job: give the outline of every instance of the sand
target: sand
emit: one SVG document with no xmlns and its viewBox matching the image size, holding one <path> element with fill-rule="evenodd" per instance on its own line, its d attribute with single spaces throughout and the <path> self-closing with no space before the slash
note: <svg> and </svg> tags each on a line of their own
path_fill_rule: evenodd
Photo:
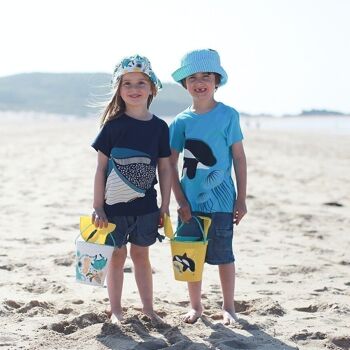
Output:
<svg viewBox="0 0 350 350">
<path fill-rule="evenodd" d="M 91 214 L 93 178 L 96 161 L 95 151 L 89 146 L 97 131 L 96 120 L 2 113 L 0 117 L 0 221 L 0 349 L 7 349 L 228 349 L 350 349 L 350 210 L 350 140 L 349 135 L 342 135 L 296 131 L 246 129 L 244 142 L 248 161 L 248 215 L 235 230 L 235 247 L 237 275 L 236 286 L 236 307 L 239 323 L 225 327 L 220 321 L 221 294 L 217 268 L 205 266 L 203 288 L 204 316 L 194 325 L 182 324 L 181 317 L 188 308 L 186 284 L 173 279 L 169 240 L 151 247 L 151 257 L 154 273 L 155 309 L 165 322 L 163 326 L 155 327 L 140 312 L 140 302 L 132 272 L 132 264 L 129 257 L 126 264 L 123 297 L 126 319 L 120 326 L 109 323 L 105 311 L 108 306 L 107 289 L 75 283 L 75 250 L 74 241 L 78 233 L 79 216 Z M 173 198 L 171 205 L 172 221 L 176 221 L 176 204 Z"/>
</svg>

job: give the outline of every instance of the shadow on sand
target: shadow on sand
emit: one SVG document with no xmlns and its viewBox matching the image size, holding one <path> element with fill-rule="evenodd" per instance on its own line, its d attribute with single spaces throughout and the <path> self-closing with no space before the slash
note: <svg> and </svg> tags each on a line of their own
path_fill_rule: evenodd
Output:
<svg viewBox="0 0 350 350">
<path fill-rule="evenodd" d="M 227 327 L 220 323 L 214 323 L 204 315 L 199 322 L 207 328 L 200 335 L 202 342 L 193 341 L 179 329 L 179 326 L 172 326 L 166 323 L 159 326 L 155 326 L 141 318 L 134 316 L 125 321 L 122 325 L 115 325 L 106 323 L 102 326 L 101 333 L 97 336 L 97 340 L 109 349 L 128 350 L 150 350 L 163 349 L 194 350 L 217 349 L 222 350 L 235 349 L 239 350 L 246 349 L 273 350 L 297 350 L 298 347 L 289 345 L 271 336 L 263 331 L 256 325 L 241 319 L 236 327 L 250 334 L 248 335 L 243 335 L 237 332 L 231 327 Z M 190 327 L 197 327 L 195 325 Z"/>
</svg>

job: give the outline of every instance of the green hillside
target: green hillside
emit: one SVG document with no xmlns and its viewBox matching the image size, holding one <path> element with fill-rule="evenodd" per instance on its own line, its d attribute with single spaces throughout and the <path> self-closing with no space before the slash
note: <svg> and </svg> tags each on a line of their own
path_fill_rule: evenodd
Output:
<svg viewBox="0 0 350 350">
<path fill-rule="evenodd" d="M 111 76 L 109 74 L 101 73 L 30 73 L 4 77 L 0 77 L 0 110 L 25 111 L 33 111 L 62 114 L 67 114 L 80 116 L 95 115 L 99 114 L 99 105 L 108 99 L 109 85 Z M 186 91 L 179 85 L 169 83 L 164 85 L 162 89 L 152 103 L 151 107 L 151 111 L 160 116 L 171 116 L 175 115 L 189 105 L 191 101 Z"/>
</svg>

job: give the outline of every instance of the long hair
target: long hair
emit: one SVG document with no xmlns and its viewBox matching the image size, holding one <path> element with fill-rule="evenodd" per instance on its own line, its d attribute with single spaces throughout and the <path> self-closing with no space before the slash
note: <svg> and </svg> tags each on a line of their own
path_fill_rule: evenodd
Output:
<svg viewBox="0 0 350 350">
<path fill-rule="evenodd" d="M 122 81 L 122 75 L 116 82 L 112 92 L 112 97 L 107 103 L 102 113 L 100 123 L 101 128 L 108 122 L 117 118 L 125 112 L 126 108 L 125 103 L 120 94 L 121 85 Z M 147 102 L 147 109 L 148 109 L 153 99 L 157 95 L 157 90 L 155 84 L 151 81 L 147 75 L 143 73 L 149 80 L 151 86 L 151 90 L 152 94 L 149 95 Z"/>
</svg>

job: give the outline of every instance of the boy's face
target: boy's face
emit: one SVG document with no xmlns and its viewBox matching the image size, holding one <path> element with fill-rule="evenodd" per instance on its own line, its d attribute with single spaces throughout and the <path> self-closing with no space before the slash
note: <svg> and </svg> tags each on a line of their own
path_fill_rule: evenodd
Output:
<svg viewBox="0 0 350 350">
<path fill-rule="evenodd" d="M 214 73 L 205 72 L 201 72 L 188 76 L 185 80 L 186 87 L 191 96 L 195 99 L 209 99 L 213 98 L 217 85 L 216 78 Z"/>
</svg>

